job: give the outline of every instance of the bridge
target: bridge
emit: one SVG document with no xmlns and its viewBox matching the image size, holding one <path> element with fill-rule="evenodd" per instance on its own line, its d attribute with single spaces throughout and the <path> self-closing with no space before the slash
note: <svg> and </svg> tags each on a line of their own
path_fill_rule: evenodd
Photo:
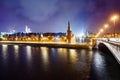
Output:
<svg viewBox="0 0 120 80">
<path fill-rule="evenodd" d="M 120 38 L 97 38 L 99 39 L 95 39 L 97 40 L 96 45 L 97 43 L 97 46 L 101 44 L 105 45 L 110 51 L 118 62 L 120 65 Z"/>
</svg>

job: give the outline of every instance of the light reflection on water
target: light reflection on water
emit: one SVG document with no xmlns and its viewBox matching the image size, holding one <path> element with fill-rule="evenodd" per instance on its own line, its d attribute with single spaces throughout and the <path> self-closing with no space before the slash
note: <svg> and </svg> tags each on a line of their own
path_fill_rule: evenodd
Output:
<svg viewBox="0 0 120 80">
<path fill-rule="evenodd" d="M 14 51 L 16 59 L 18 59 L 19 51 L 19 46 L 18 45 L 14 45 Z"/>
<path fill-rule="evenodd" d="M 91 49 L 89 52 L 89 57 L 92 58 L 93 52 Z"/>
<path fill-rule="evenodd" d="M 101 56 L 97 51 L 96 54 L 94 55 L 95 59 L 94 57 L 94 62 L 95 64 L 94 65 L 97 72 L 96 74 L 100 76 L 101 78 L 104 74 L 104 76 L 107 76 L 106 72 L 107 74 L 106 70 L 106 66 L 105 68 L 106 64 L 103 56 Z M 102 75 L 101 76 L 101 74 L 102 74 Z"/>
<path fill-rule="evenodd" d="M 42 57 L 43 65 L 43 66 L 46 72 L 48 70 L 49 62 L 49 61 L 48 48 L 44 47 L 40 47 Z"/>
<path fill-rule="evenodd" d="M 8 45 L 3 44 L 2 47 L 3 59 L 6 59 L 7 57 Z"/>
<path fill-rule="evenodd" d="M 67 55 L 67 49 L 65 48 L 58 48 L 57 50 L 58 60 L 57 58 L 58 62 L 60 60 L 64 62 L 67 62 L 67 57 L 68 53 Z"/>
<path fill-rule="evenodd" d="M 47 65 L 49 63 L 48 58 L 48 49 L 45 47 L 41 47 L 40 50 L 41 48 L 42 60 L 43 58 L 43 63 Z"/>
<path fill-rule="evenodd" d="M 62 76 L 58 78 L 62 78 L 67 77 L 67 80 L 71 79 L 72 78 L 74 80 L 81 79 L 87 75 L 90 74 L 91 64 L 95 65 L 93 67 L 97 76 L 99 77 L 99 76 L 101 77 L 105 75 L 105 76 L 109 77 L 109 72 L 106 65 L 110 64 L 111 63 L 114 64 L 114 61 L 112 60 L 107 59 L 104 55 L 101 55 L 101 52 L 98 50 L 94 50 L 76 49 L 58 48 L 37 47 L 29 46 L 10 45 L 9 45 L 1 45 L 0 48 L 1 46 L 0 56 L 2 56 L 5 62 L 6 61 L 8 62 L 6 63 L 5 64 L 13 63 L 9 66 L 3 69 L 3 71 L 7 71 L 5 70 L 12 71 L 16 71 L 17 73 L 11 72 L 11 74 L 21 74 L 22 77 L 24 74 L 29 76 L 24 77 L 27 80 L 30 76 L 34 77 L 30 79 L 34 79 L 36 77 L 39 79 L 41 79 L 42 76 L 45 76 L 45 79 L 42 80 L 48 79 L 52 80 L 53 76 L 54 77 Z M 31 68 L 31 72 L 29 75 L 28 74 L 27 71 L 25 74 L 25 72 L 26 68 L 29 72 Z M 20 77 L 18 77 L 22 80 L 25 80 Z M 17 64 L 12 64 L 15 62 L 17 62 Z M 0 64 L 0 66 L 3 65 L 5 65 L 4 64 Z M 17 71 L 20 69 L 20 72 L 18 72 Z M 1 73 L 1 69 L 0 67 L 0 71 Z M 113 66 L 110 67 L 114 68 Z M 116 70 L 119 71 L 120 69 Z M 8 72 L 4 73 L 7 74 Z M 7 77 L 6 75 L 3 76 Z M 10 54 L 9 55 L 9 56 L 6 55 Z M 114 74 L 115 73 L 111 74 L 114 75 Z M 20 61 L 15 61 L 18 60 Z M 21 66 L 23 67 L 18 67 Z M 110 63 L 108 63 L 109 61 Z M 14 58 L 16 59 L 13 59 Z"/>
<path fill-rule="evenodd" d="M 76 63 L 77 61 L 77 54 L 75 49 L 71 49 L 68 51 L 70 51 L 69 55 L 70 53 L 70 59 L 72 63 Z"/>
<path fill-rule="evenodd" d="M 30 64 L 31 59 L 32 55 L 31 50 L 31 46 L 26 46 L 26 52 L 28 63 Z"/>
<path fill-rule="evenodd" d="M 92 64 L 92 74 L 93 72 L 92 77 L 90 80 L 119 80 L 120 78 L 119 73 L 120 75 L 120 66 L 116 60 L 114 59 L 112 55 L 109 54 L 111 53 L 104 53 L 98 50 L 95 52 L 94 52 Z"/>
<path fill-rule="evenodd" d="M 95 65 L 98 69 L 99 67 L 101 71 L 104 67 L 105 62 L 102 56 L 100 56 L 98 52 L 97 54 L 96 52 L 94 61 L 95 63 Z"/>
</svg>

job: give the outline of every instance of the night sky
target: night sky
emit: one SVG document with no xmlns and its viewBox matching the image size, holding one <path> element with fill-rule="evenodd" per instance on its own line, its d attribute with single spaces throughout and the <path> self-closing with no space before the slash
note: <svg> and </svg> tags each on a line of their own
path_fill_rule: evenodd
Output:
<svg viewBox="0 0 120 80">
<path fill-rule="evenodd" d="M 7 31 L 7 32 L 11 30 L 13 27 L 17 30 L 15 31 L 24 31 L 25 25 L 28 25 L 34 33 L 35 32 L 66 32 L 68 20 L 69 20 L 71 24 L 71 28 L 73 32 L 73 33 L 78 34 L 82 32 L 88 31 L 96 33 L 104 23 L 105 24 L 106 22 L 111 24 L 112 25 L 109 19 L 110 19 L 110 16 L 115 13 L 119 14 L 120 12 L 120 0 L 0 0 L 0 32 Z M 120 19 L 117 24 L 117 31 L 119 31 L 120 33 Z M 111 27 L 108 29 L 110 29 L 109 31 L 114 29 Z"/>
</svg>

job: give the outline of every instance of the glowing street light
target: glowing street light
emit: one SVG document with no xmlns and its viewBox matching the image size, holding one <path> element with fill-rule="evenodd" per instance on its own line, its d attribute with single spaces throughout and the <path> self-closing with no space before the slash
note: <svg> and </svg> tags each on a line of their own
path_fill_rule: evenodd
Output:
<svg viewBox="0 0 120 80">
<path fill-rule="evenodd" d="M 95 37 L 98 37 L 103 31 L 103 29 L 100 29 L 100 30 L 96 35 Z"/>
<path fill-rule="evenodd" d="M 115 15 L 110 19 L 114 21 L 119 17 L 116 15 Z"/>
<path fill-rule="evenodd" d="M 105 30 L 102 29 L 107 28 L 109 27 L 108 24 L 105 24 L 104 27 L 105 28 L 101 29 L 100 30 L 96 36 L 97 37 Z"/>
<path fill-rule="evenodd" d="M 116 21 L 118 18 L 117 14 L 116 16 L 115 14 L 111 19 L 113 22 L 114 20 L 114 36 L 115 38 L 115 33 L 116 33 L 115 29 L 116 27 Z"/>
<path fill-rule="evenodd" d="M 97 37 L 101 34 L 99 33 L 101 32 L 97 33 L 96 37 Z"/>
<path fill-rule="evenodd" d="M 100 29 L 100 32 L 103 32 L 103 29 Z"/>
<path fill-rule="evenodd" d="M 108 24 L 106 24 L 105 23 L 104 28 L 108 28 Z"/>
<path fill-rule="evenodd" d="M 106 29 L 110 26 L 107 24 L 105 24 L 104 27 Z M 106 32 L 107 32 L 107 31 L 106 30 Z"/>
<path fill-rule="evenodd" d="M 100 29 L 100 30 L 96 36 L 97 38 L 103 31 L 103 29 Z"/>
</svg>

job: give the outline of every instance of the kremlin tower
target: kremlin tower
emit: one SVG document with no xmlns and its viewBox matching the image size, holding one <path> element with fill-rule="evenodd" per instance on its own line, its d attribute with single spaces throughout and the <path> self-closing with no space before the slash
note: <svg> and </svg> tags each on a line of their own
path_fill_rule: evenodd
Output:
<svg viewBox="0 0 120 80">
<path fill-rule="evenodd" d="M 70 22 L 68 20 L 68 24 L 67 35 L 67 39 L 68 43 L 71 43 L 72 31 L 70 29 Z"/>
</svg>

